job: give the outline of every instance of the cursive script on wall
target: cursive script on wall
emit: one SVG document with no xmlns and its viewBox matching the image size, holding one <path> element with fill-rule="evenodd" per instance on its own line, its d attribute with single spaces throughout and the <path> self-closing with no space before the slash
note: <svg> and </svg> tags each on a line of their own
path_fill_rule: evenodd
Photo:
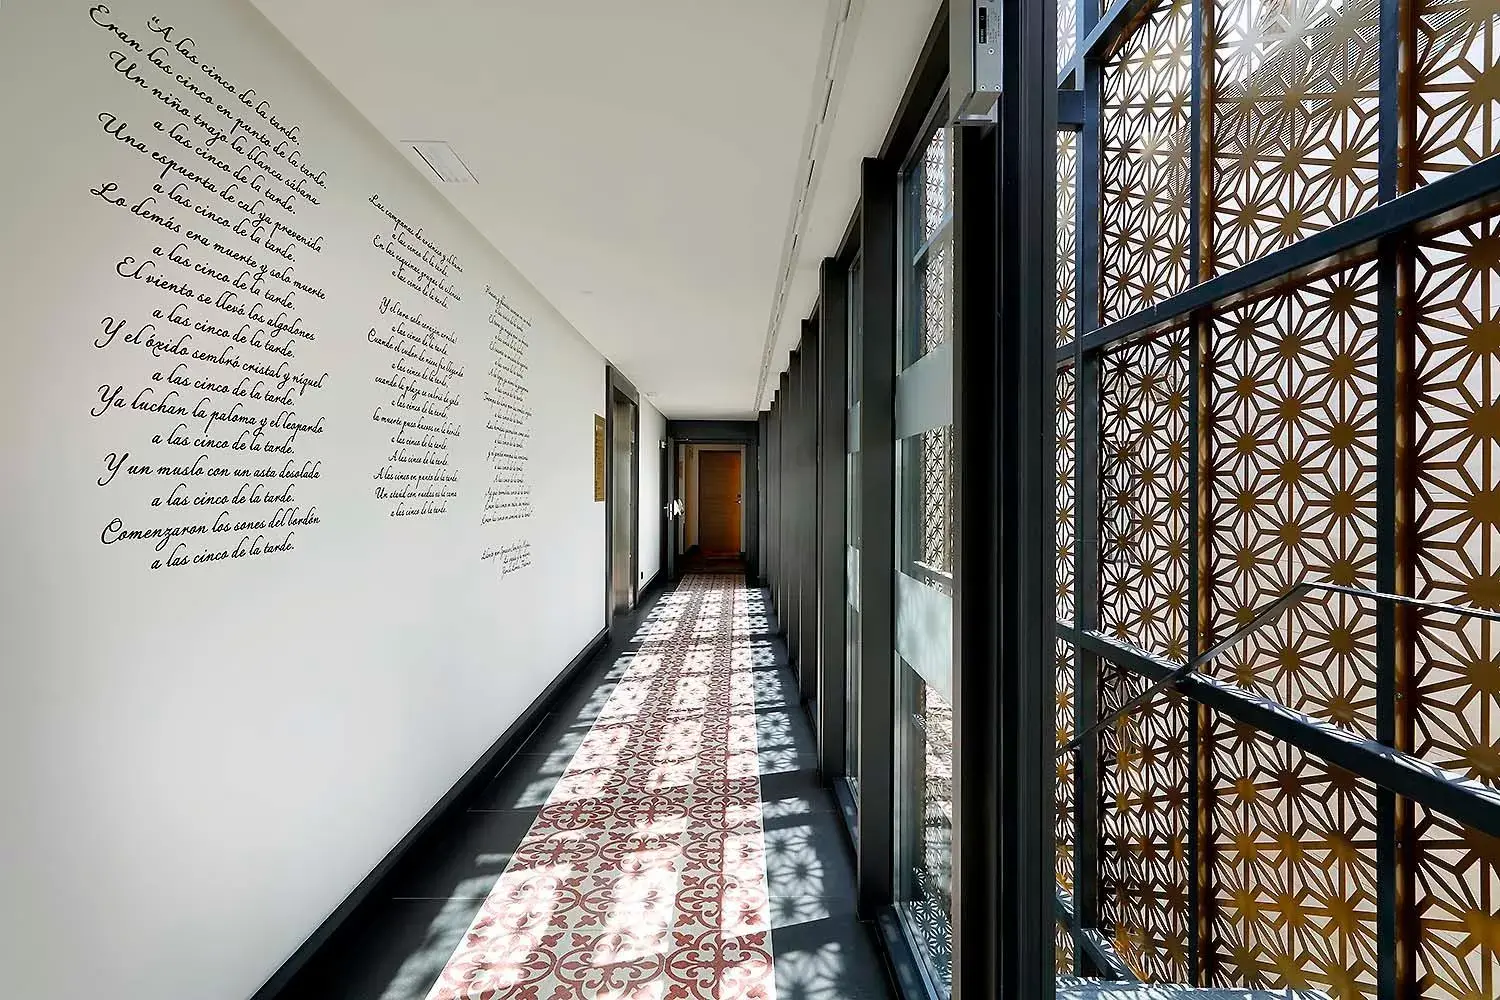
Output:
<svg viewBox="0 0 1500 1000">
<path fill-rule="evenodd" d="M 318 228 L 329 176 L 303 149 L 302 128 L 253 85 L 224 69 L 188 29 L 159 17 L 125 13 L 126 4 L 95 4 L 86 9 L 114 84 L 94 118 L 98 180 L 87 189 L 88 201 L 129 235 L 109 260 L 119 302 L 105 303 L 91 339 L 100 375 L 87 400 L 89 414 L 116 443 L 102 456 L 95 484 L 119 502 L 100 528 L 99 542 L 113 550 L 141 550 L 152 569 L 168 569 L 293 552 L 322 518 L 317 501 L 327 420 L 321 399 L 332 375 L 302 363 L 298 352 L 322 334 L 304 313 L 328 297 L 309 264 L 323 253 L 324 237 Z"/>
</svg>

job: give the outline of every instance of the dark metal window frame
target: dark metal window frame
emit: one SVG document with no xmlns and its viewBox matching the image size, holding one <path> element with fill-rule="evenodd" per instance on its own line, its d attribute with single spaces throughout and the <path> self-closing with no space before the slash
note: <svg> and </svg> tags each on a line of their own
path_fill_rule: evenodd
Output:
<svg viewBox="0 0 1500 1000">
<path fill-rule="evenodd" d="M 821 689 L 819 672 L 821 623 L 819 597 L 821 586 L 822 562 L 818 544 L 821 492 L 819 464 L 820 444 L 819 440 L 821 383 L 821 305 L 803 324 L 799 348 L 801 364 L 798 391 L 798 444 L 795 483 L 799 499 L 795 513 L 795 526 L 802 563 L 799 572 L 798 651 L 796 664 L 802 701 L 816 729 Z"/>
<path fill-rule="evenodd" d="M 954 992 L 963 998 L 1051 997 L 1053 977 L 1051 644 L 1053 628 L 1052 577 L 1051 372 L 1055 356 L 1050 249 L 1053 177 L 1050 142 L 1056 114 L 1054 15 L 1050 4 L 1005 0 L 1003 43 L 1006 94 L 995 127 L 961 127 L 951 149 L 956 177 L 952 215 L 953 430 L 959 465 L 954 570 Z M 856 253 L 861 261 L 858 503 L 861 520 L 860 702 L 857 717 L 844 721 L 857 732 L 861 807 L 855 814 L 858 914 L 874 922 L 897 986 L 911 998 L 931 993 L 894 909 L 894 585 L 898 563 L 895 542 L 895 395 L 900 319 L 901 166 L 930 127 L 948 69 L 948 15 L 940 9 L 879 155 L 861 165 L 861 196 L 837 259 L 845 274 Z M 766 425 L 783 506 L 771 531 L 786 549 L 788 398 L 786 376 Z M 771 559 L 779 609 L 786 606 L 793 567 Z M 826 549 L 822 588 L 834 580 Z M 832 453 L 843 477 L 844 449 Z"/>
<path fill-rule="evenodd" d="M 815 540 L 819 558 L 818 616 L 819 620 L 818 691 L 816 722 L 820 776 L 825 787 L 832 787 L 836 777 L 846 773 L 845 750 L 846 711 L 847 601 L 845 578 L 847 534 L 847 455 L 849 326 L 848 269 L 832 259 L 823 260 L 819 274 L 819 345 L 821 382 L 817 434 L 820 515 Z"/>
<path fill-rule="evenodd" d="M 776 569 L 773 603 L 777 612 L 778 634 L 788 635 L 790 610 L 789 604 L 792 582 L 791 540 L 787 528 L 789 501 L 786 471 L 791 441 L 791 423 L 789 394 L 790 367 L 780 375 L 778 390 L 774 398 L 773 409 L 776 419 L 775 450 L 776 464 L 774 485 L 777 517 L 772 533 L 775 539 Z"/>
<path fill-rule="evenodd" d="M 857 246 L 861 264 L 860 313 L 859 498 L 861 526 L 860 567 L 860 648 L 861 696 L 856 724 L 860 782 L 860 807 L 857 814 L 857 906 L 862 919 L 874 921 L 894 981 L 908 997 L 923 996 L 928 987 L 894 910 L 894 827 L 893 820 L 895 719 L 894 589 L 896 561 L 894 522 L 894 412 L 898 325 L 899 166 L 928 121 L 934 102 L 946 83 L 948 64 L 948 18 L 946 6 L 938 12 L 878 156 L 864 160 L 861 169 L 861 196 L 843 246 Z"/>
<path fill-rule="evenodd" d="M 898 249 L 901 268 L 898 285 L 898 315 L 902 318 L 898 339 L 897 377 L 926 355 L 918 354 L 918 340 L 923 334 L 925 296 L 920 291 L 922 271 L 934 252 L 941 248 L 952 254 L 956 245 L 954 207 L 957 170 L 956 162 L 949 168 L 956 181 L 947 193 L 949 205 L 936 233 L 925 241 L 921 238 L 922 196 L 925 186 L 925 154 L 937 132 L 949 128 L 947 156 L 952 159 L 956 152 L 955 130 L 945 120 L 949 97 L 946 85 L 934 100 L 916 140 L 904 156 L 899 174 L 901 222 Z M 898 444 L 896 458 L 900 527 L 898 555 L 902 572 L 950 596 L 955 586 L 951 567 L 934 566 L 922 559 L 922 460 L 907 453 L 911 450 Z M 949 316 L 949 336 L 951 340 L 952 320 Z"/>
<path fill-rule="evenodd" d="M 825 439 L 825 448 L 841 445 L 837 458 L 842 525 L 836 579 L 829 578 L 838 598 L 841 622 L 838 628 L 844 643 L 837 654 L 843 681 L 838 691 L 844 705 L 839 728 L 820 732 L 819 741 L 837 740 L 841 746 L 836 758 L 830 754 L 823 767 L 824 784 L 833 791 L 852 844 L 857 852 L 859 796 L 857 768 L 851 758 L 857 756 L 857 698 L 850 699 L 851 686 L 860 683 L 858 657 L 850 659 L 851 648 L 858 650 L 859 633 L 849 634 L 848 627 L 853 608 L 848 587 L 848 549 L 858 552 L 863 519 L 859 504 L 860 492 L 856 461 L 859 451 L 858 407 L 862 392 L 862 261 L 857 228 L 848 233 L 838 256 L 823 261 L 824 287 L 819 300 L 829 303 L 830 325 L 834 320 L 837 298 L 842 295 L 843 327 L 842 411 L 836 438 Z M 832 684 L 831 673 L 825 672 Z"/>
<path fill-rule="evenodd" d="M 1149 679 L 1165 676 L 1174 666 L 1121 646 L 1099 632 L 1100 364 L 1110 349 L 1170 327 L 1191 327 L 1196 374 L 1205 322 L 1215 310 L 1357 260 L 1381 259 L 1380 356 L 1397 335 L 1395 247 L 1415 236 L 1439 231 L 1500 206 L 1500 157 L 1485 160 L 1396 197 L 1396 130 L 1382 126 L 1378 206 L 1238 269 L 1209 277 L 1201 266 L 1203 0 L 1194 5 L 1190 251 L 1193 284 L 1161 303 L 1104 326 L 1099 323 L 1102 67 L 1152 6 L 1151 0 L 1115 0 L 1102 13 L 1088 0 L 1078 2 L 1077 55 L 1057 67 L 1054 5 L 1002 0 L 1004 92 L 994 127 L 959 127 L 953 143 L 952 263 L 953 419 L 958 468 L 954 589 L 954 992 L 962 998 L 1049 998 L 1055 988 L 1053 926 L 1059 918 L 1073 931 L 1078 972 L 1128 978 L 1099 926 L 1100 785 L 1098 740 L 1086 739 L 1075 767 L 1075 890 L 1064 897 L 1053 882 L 1055 792 L 1052 653 L 1057 638 L 1074 645 L 1076 715 L 1082 726 L 1099 714 L 1098 671 L 1103 659 Z M 837 260 L 844 275 L 856 252 L 862 261 L 858 497 L 862 518 L 860 627 L 862 696 L 857 717 L 843 720 L 858 733 L 862 808 L 856 813 L 859 914 L 876 922 L 898 983 L 919 993 L 927 989 L 893 909 L 894 681 L 895 474 L 894 401 L 898 336 L 910 326 L 898 276 L 913 259 L 902 247 L 901 168 L 931 127 L 933 106 L 947 73 L 947 16 L 940 12 L 879 155 L 861 166 L 861 197 Z M 1483 829 L 1500 829 L 1500 799 L 1461 794 L 1432 775 L 1415 774 L 1378 743 L 1393 743 L 1394 654 L 1380 653 L 1378 742 L 1367 745 L 1199 676 L 1176 684 L 1192 703 L 1189 739 L 1195 743 L 1208 707 L 1247 723 L 1376 783 L 1378 792 L 1380 996 L 1397 997 L 1400 936 L 1393 900 L 1411 887 L 1401 870 L 1396 792 Z M 1054 376 L 1071 367 L 1075 382 L 1074 618 L 1059 623 L 1053 601 Z M 1052 329 L 1054 140 L 1059 127 L 1079 130 L 1076 212 L 1076 329 L 1061 348 Z M 795 585 L 785 505 L 796 502 L 785 481 L 790 407 L 785 376 L 765 428 L 782 504 L 769 523 L 779 608 Z M 1379 521 L 1382 538 L 1394 537 L 1396 439 L 1387 419 L 1380 427 Z M 1189 955 L 1200 952 L 1204 857 L 1196 823 L 1190 830 Z M 842 560 L 831 564 L 830 512 L 824 507 L 820 615 L 842 614 Z M 1195 373 L 1190 404 L 1190 550 L 1198 546 L 1199 411 L 1205 402 Z M 1382 0 L 1381 77 L 1393 81 L 1399 71 L 1398 0 Z M 833 484 L 830 411 L 824 398 L 822 431 L 824 503 Z M 1396 590 L 1392 543 L 1380 542 L 1379 589 Z M 1397 394 L 1399 372 L 1383 361 L 1379 375 L 1382 408 Z M 824 691 L 832 694 L 830 664 L 844 654 L 825 641 L 820 659 Z M 1192 559 L 1189 634 L 1196 636 L 1200 583 Z M 1395 613 L 1381 613 L 1381 649 L 1394 648 Z M 820 742 L 833 742 L 835 720 L 821 713 Z M 1381 122 L 1395 123 L 1394 106 L 1382 105 Z M 827 780 L 835 753 L 822 756 Z"/>
<path fill-rule="evenodd" d="M 910 147 L 904 151 L 897 174 L 897 306 L 898 323 L 893 356 L 886 362 L 894 370 L 893 403 L 900 392 L 901 374 L 931 354 L 920 350 L 926 328 L 924 271 L 939 248 L 953 253 L 955 226 L 953 204 L 956 182 L 946 190 L 947 207 L 934 235 L 924 239 L 927 152 L 938 133 L 948 128 L 946 158 L 954 156 L 955 132 L 946 122 L 948 93 L 946 85 L 936 94 Z M 901 777 L 917 770 L 923 756 L 922 748 L 909 731 L 913 722 L 896 713 L 917 696 L 924 682 L 919 672 L 893 649 L 892 654 L 892 791 L 890 819 L 894 834 L 892 860 L 892 906 L 927 996 L 942 996 L 942 973 L 931 965 L 902 906 L 914 888 L 914 874 L 908 867 L 921 851 L 920 831 L 924 810 L 918 806 L 926 789 L 901 788 Z M 951 597 L 955 587 L 951 571 L 924 561 L 924 456 L 913 454 L 926 433 L 898 439 L 899 428 L 893 424 L 890 440 L 893 468 L 894 550 L 897 562 L 891 574 L 894 587 L 896 571 Z M 956 164 L 949 163 L 949 176 L 956 178 Z M 892 607 L 892 632 L 898 615 Z M 951 337 L 952 316 L 947 318 Z"/>
</svg>

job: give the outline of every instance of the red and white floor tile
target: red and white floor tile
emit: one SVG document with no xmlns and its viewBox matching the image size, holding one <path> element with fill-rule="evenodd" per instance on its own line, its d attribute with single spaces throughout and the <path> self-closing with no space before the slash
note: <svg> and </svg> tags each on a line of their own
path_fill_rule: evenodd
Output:
<svg viewBox="0 0 1500 1000">
<path fill-rule="evenodd" d="M 427 1000 L 775 1000 L 764 835 L 762 825 L 753 660 L 745 641 L 749 594 L 741 576 L 705 575 L 685 578 L 638 633 L 641 646 L 430 993 Z"/>
</svg>

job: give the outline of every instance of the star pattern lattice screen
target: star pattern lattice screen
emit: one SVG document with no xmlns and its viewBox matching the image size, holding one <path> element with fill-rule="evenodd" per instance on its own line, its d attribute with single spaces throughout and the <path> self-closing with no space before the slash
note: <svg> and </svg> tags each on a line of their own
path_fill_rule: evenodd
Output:
<svg viewBox="0 0 1500 1000">
<path fill-rule="evenodd" d="M 1417 596 L 1457 605 L 1500 610 L 1500 220 L 1488 217 L 1418 243 L 1412 254 L 1414 412 L 1411 421 L 1414 457 L 1412 585 Z M 1420 932 L 1416 944 L 1417 974 L 1428 995 L 1457 1000 L 1500 995 L 1500 841 L 1466 829 L 1440 815 L 1416 807 L 1413 829 Z M 1411 665 L 1413 749 L 1424 761 L 1493 787 L 1500 787 L 1500 625 L 1454 614 L 1424 614 L 1414 623 Z M 1487 133 L 1490 118 L 1479 119 Z"/>
<path fill-rule="evenodd" d="M 1220 636 L 1248 623 L 1256 612 L 1305 579 L 1372 588 L 1376 585 L 1377 302 L 1375 265 L 1368 262 L 1219 313 L 1210 323 L 1207 474 L 1210 485 L 1206 523 L 1209 585 L 1208 636 Z M 1375 607 L 1372 602 L 1335 593 L 1303 599 L 1258 633 L 1257 641 L 1238 644 L 1209 671 L 1307 714 L 1370 738 L 1375 735 Z"/>
<path fill-rule="evenodd" d="M 955 471 L 952 425 L 944 425 L 923 432 L 914 438 L 917 464 L 918 508 L 918 560 L 929 568 L 944 574 L 952 574 L 952 559 Z"/>
<path fill-rule="evenodd" d="M 1060 356 L 1057 392 L 1057 611 L 1067 629 L 1094 621 L 1100 638 L 1176 663 L 1196 655 L 1303 581 L 1397 592 L 1466 609 L 1500 611 L 1500 212 L 1480 206 L 1404 237 L 1268 281 L 1232 303 L 1159 314 L 1144 332 Z M 1191 286 L 1254 264 L 1500 152 L 1500 1 L 1486 0 L 1156 0 L 1099 54 L 1099 72 L 1072 85 L 1097 87 L 1097 120 L 1057 136 L 1057 345 L 1171 302 Z M 1058 762 L 1057 884 L 1073 900 L 1081 877 L 1096 880 L 1096 928 L 1141 979 L 1222 987 L 1318 990 L 1337 1000 L 1376 1000 L 1386 975 L 1409 1000 L 1493 1000 L 1500 995 L 1500 842 L 1269 735 L 1173 694 L 1104 727 L 1096 744 L 1098 828 L 1080 827 L 1076 761 Z M 1283 707 L 1287 716 L 1393 746 L 1431 769 L 1500 789 L 1500 625 L 1463 612 L 1383 612 L 1373 598 L 1321 591 L 1294 603 L 1203 668 L 1216 681 Z M 1058 638 L 1058 741 L 1084 724 L 1080 704 L 1108 713 L 1145 689 L 1144 675 Z M 1059 66 L 1066 65 L 1100 13 L 1088 0 L 1059 14 Z M 1097 592 L 1082 592 L 1073 559 L 1096 539 Z M 1058 971 L 1082 958 L 1059 928 Z M 1395 917 L 1382 938 L 1382 901 Z M 1382 7 L 1399 18 L 1382 34 Z"/>
<path fill-rule="evenodd" d="M 1213 152 L 1210 182 L 1213 211 L 1212 258 L 1215 270 L 1232 269 L 1313 234 L 1376 204 L 1379 133 L 1379 0 L 1230 0 L 1213 4 L 1211 36 L 1213 99 L 1208 121 Z"/>
<path fill-rule="evenodd" d="M 1191 278 L 1189 243 L 1192 15 L 1191 0 L 1169 0 L 1154 7 L 1104 70 L 1100 135 L 1104 182 L 1100 194 L 1102 267 L 1101 278 L 1103 319 L 1108 322 L 1154 304 L 1186 288 Z"/>
<path fill-rule="evenodd" d="M 1190 350 L 1187 330 L 1179 330 L 1134 342 L 1110 353 L 1101 361 L 1100 442 L 1100 618 L 1103 631 L 1119 641 L 1176 661 L 1186 658 L 1189 596 L 1189 452 Z"/>
<path fill-rule="evenodd" d="M 1056 209 L 1056 340 L 1059 345 L 1065 345 L 1074 339 L 1076 316 L 1076 223 L 1078 168 L 1078 142 L 1076 132 L 1060 131 L 1057 136 Z"/>
</svg>

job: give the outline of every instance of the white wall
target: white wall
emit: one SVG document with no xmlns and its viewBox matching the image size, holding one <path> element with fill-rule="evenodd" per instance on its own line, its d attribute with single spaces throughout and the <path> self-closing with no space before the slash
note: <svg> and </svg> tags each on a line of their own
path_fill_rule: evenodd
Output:
<svg viewBox="0 0 1500 1000">
<path fill-rule="evenodd" d="M 666 436 L 666 419 L 651 404 L 642 400 L 639 411 L 639 445 L 638 449 L 639 481 L 638 584 L 643 584 L 654 576 L 661 567 L 661 547 L 663 503 L 661 479 L 663 463 L 668 461 L 667 451 L 662 444 Z"/>
<path fill-rule="evenodd" d="M 246 3 L 233 0 L 110 0 L 108 16 L 141 50 L 92 20 L 85 0 L 9 0 L 0 11 L 0 186 L 7 202 L 0 246 L 0 533 L 0 928 L 0 997 L 46 996 L 80 960 L 103 977 L 112 1000 L 236 1000 L 252 993 L 604 625 L 604 506 L 592 502 L 593 418 L 604 397 L 604 360 Z M 287 404 L 324 429 L 298 433 L 295 461 L 320 461 L 320 478 L 293 483 L 300 514 L 315 506 L 319 522 L 296 527 L 293 551 L 153 570 L 153 561 L 234 547 L 254 529 L 178 539 L 158 553 L 152 541 L 102 541 L 115 518 L 128 530 L 256 517 L 254 507 L 151 505 L 183 481 L 190 497 L 247 479 L 180 479 L 154 470 L 195 460 L 201 447 L 154 443 L 179 421 L 171 415 L 113 406 L 94 418 L 102 386 L 123 386 L 126 402 L 178 364 L 126 339 L 183 296 L 116 273 L 126 256 L 206 290 L 221 284 L 162 257 L 195 230 L 279 266 L 269 250 L 155 194 L 157 212 L 176 218 L 184 236 L 131 212 L 161 175 L 154 150 L 227 188 L 229 174 L 197 154 L 209 133 L 192 118 L 273 129 L 253 108 L 262 100 L 283 125 L 296 122 L 299 156 L 326 174 L 326 186 L 271 214 L 321 238 L 321 253 L 294 244 L 295 278 L 326 291 L 323 299 L 280 281 L 315 340 L 296 340 L 292 367 L 324 381 Z M 374 194 L 460 262 L 459 303 L 421 306 L 423 318 L 457 337 L 449 355 L 464 369 L 451 419 L 463 429 L 450 449 L 460 476 L 446 515 L 394 518 L 371 478 L 392 452 L 391 429 L 371 419 L 398 392 L 376 383 L 394 355 L 367 339 L 386 295 L 416 306 L 424 300 L 390 276 L 391 262 L 372 242 L 392 226 L 369 202 Z M 482 525 L 489 452 L 490 285 L 530 319 L 530 517 Z M 152 65 L 152 17 L 190 37 L 197 64 L 168 45 Z M 529 540 L 534 563 L 507 575 L 485 553 Z M 188 359 L 188 378 L 237 382 L 232 365 Z M 265 352 L 199 331 L 191 346 L 261 358 Z M 220 448 L 209 459 L 234 467 L 281 460 Z M 253 154 L 223 142 L 215 155 L 254 175 Z M 114 114 L 146 152 L 106 135 L 100 114 Z M 218 251 L 193 246 L 188 257 L 240 274 Z M 128 453 L 127 466 L 107 482 L 106 456 Z M 90 194 L 113 182 L 126 208 Z M 126 326 L 103 348 L 105 316 Z M 213 74 L 256 96 L 241 103 Z M 215 204 L 206 187 L 188 185 L 199 204 Z M 227 318 L 194 298 L 191 314 Z M 166 131 L 178 122 L 189 146 L 176 146 Z M 264 401 L 246 404 L 252 414 L 279 410 Z"/>
</svg>

